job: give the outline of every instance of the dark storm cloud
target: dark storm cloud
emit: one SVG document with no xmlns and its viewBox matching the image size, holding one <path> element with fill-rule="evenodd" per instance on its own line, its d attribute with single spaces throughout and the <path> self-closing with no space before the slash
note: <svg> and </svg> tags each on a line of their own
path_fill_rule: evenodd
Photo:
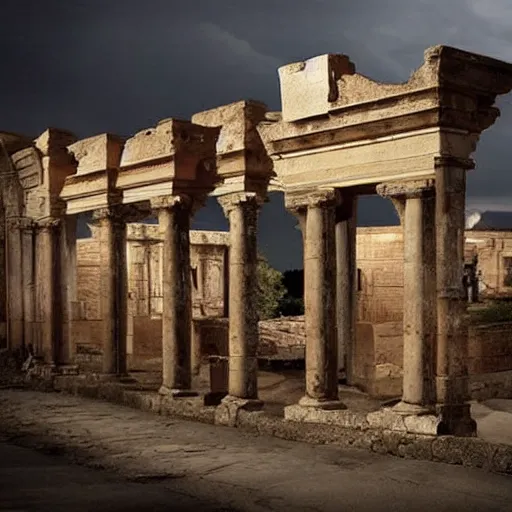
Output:
<svg viewBox="0 0 512 512">
<path fill-rule="evenodd" d="M 36 135 L 50 125 L 70 129 L 82 137 L 108 131 L 127 136 L 154 124 L 160 119 L 171 116 L 188 118 L 195 112 L 241 99 L 252 98 L 266 102 L 273 109 L 280 109 L 277 69 L 280 65 L 328 52 L 348 53 L 360 72 L 377 80 L 397 82 L 407 80 L 411 72 L 423 62 L 423 49 L 436 44 L 446 44 L 512 61 L 512 3 L 508 0 L 386 0 L 260 0 L 256 2 L 245 0 L 122 0 L 2 0 L 0 107 L 3 129 Z M 509 141 L 512 135 L 512 107 L 510 98 L 501 99 L 502 117 L 482 138 L 476 155 L 479 168 L 469 176 L 469 205 L 512 207 Z"/>
</svg>

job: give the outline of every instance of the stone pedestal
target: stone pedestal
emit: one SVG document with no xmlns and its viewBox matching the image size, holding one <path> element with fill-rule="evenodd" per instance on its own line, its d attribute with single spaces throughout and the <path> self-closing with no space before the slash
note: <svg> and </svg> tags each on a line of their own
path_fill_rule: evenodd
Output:
<svg viewBox="0 0 512 512">
<path fill-rule="evenodd" d="M 120 207 L 111 207 L 95 211 L 93 219 L 99 226 L 100 248 L 100 307 L 103 326 L 103 359 L 102 372 L 109 378 L 116 378 L 125 377 L 127 373 L 126 344 L 127 330 L 127 279 L 126 256 L 126 235 L 125 222 Z"/>
<path fill-rule="evenodd" d="M 340 190 L 341 196 L 341 204 L 336 209 L 336 225 L 335 229 L 336 249 L 336 303 L 338 346 L 338 370 L 346 375 L 347 384 L 353 384 L 353 349 L 355 341 L 356 311 L 356 231 L 357 227 L 356 220 L 357 198 Z"/>
<path fill-rule="evenodd" d="M 465 435 L 476 435 L 476 424 L 470 415 L 467 366 L 468 348 L 467 306 L 464 296 L 463 279 L 466 176 L 468 162 L 450 158 L 439 158 L 436 162 L 436 217 L 437 235 L 436 239 L 437 263 L 437 342 L 436 381 L 437 408 L 441 418 L 440 432 L 444 434 Z"/>
<path fill-rule="evenodd" d="M 287 207 L 295 212 L 307 209 L 305 226 L 304 247 L 305 327 L 306 335 L 306 395 L 298 404 L 307 407 L 326 407 L 330 409 L 345 407 L 338 400 L 338 345 L 336 327 L 336 289 L 335 228 L 337 195 L 333 189 L 296 196 L 286 196 Z"/>
<path fill-rule="evenodd" d="M 186 397 L 196 395 L 191 389 L 191 334 L 192 312 L 190 272 L 190 245 L 189 234 L 192 205 L 190 198 L 183 196 L 174 196 L 152 200 L 152 205 L 158 212 L 160 228 L 164 236 L 163 255 L 163 275 L 162 354 L 163 361 L 161 394 L 177 397 Z"/>
<path fill-rule="evenodd" d="M 247 400 L 255 400 L 258 396 L 257 374 L 258 370 L 257 350 L 258 342 L 258 322 L 257 299 L 258 290 L 257 277 L 257 220 L 259 205 L 259 200 L 255 193 L 238 193 L 220 197 L 219 201 L 230 223 L 229 284 L 229 383 L 228 390 L 231 397 Z"/>
</svg>

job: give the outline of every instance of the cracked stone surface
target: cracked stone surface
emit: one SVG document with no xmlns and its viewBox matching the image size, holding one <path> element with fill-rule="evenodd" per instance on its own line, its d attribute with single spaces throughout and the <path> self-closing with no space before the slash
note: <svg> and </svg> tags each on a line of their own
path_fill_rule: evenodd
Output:
<svg viewBox="0 0 512 512">
<path fill-rule="evenodd" d="M 4 441 L 36 448 L 55 454 L 62 454 L 75 462 L 116 473 L 127 482 L 149 485 L 158 485 L 225 510 L 263 511 L 282 510 L 307 511 L 371 510 L 388 511 L 428 510 L 509 511 L 512 498 L 512 477 L 488 473 L 480 470 L 435 463 L 385 457 L 369 452 L 291 442 L 264 436 L 257 436 L 234 429 L 162 417 L 112 404 L 67 395 L 3 389 L 0 393 L 0 433 Z"/>
</svg>

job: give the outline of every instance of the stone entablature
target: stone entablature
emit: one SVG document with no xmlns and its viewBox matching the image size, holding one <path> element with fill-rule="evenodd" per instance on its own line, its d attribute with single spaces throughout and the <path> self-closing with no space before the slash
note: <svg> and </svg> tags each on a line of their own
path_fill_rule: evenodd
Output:
<svg viewBox="0 0 512 512">
<path fill-rule="evenodd" d="M 498 112 L 489 98 L 507 92 L 512 85 L 512 70 L 508 64 L 445 46 L 436 46 L 426 50 L 424 63 L 404 84 L 385 84 L 376 82 L 356 72 L 354 64 L 344 55 L 323 55 L 306 61 L 283 66 L 279 71 L 283 109 L 281 120 L 260 123 L 259 129 L 270 156 L 274 159 L 275 172 L 287 190 L 308 186 L 329 187 L 345 187 L 379 183 L 384 180 L 397 180 L 435 177 L 434 158 L 447 155 L 458 160 L 466 166 L 471 166 L 470 157 L 480 133 L 494 122 Z"/>
</svg>

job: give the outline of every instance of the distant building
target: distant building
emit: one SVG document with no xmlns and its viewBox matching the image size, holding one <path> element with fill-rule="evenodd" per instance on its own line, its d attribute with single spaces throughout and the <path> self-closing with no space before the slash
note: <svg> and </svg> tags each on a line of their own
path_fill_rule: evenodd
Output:
<svg viewBox="0 0 512 512">
<path fill-rule="evenodd" d="M 401 320 L 403 312 L 403 234 L 401 226 L 357 228 L 358 307 L 358 320 L 376 323 Z M 471 286 L 476 287 L 477 294 L 481 299 L 512 297 L 512 212 L 468 212 L 466 227 L 465 260 L 465 270 L 468 289 L 468 300 L 471 296 Z"/>
</svg>

